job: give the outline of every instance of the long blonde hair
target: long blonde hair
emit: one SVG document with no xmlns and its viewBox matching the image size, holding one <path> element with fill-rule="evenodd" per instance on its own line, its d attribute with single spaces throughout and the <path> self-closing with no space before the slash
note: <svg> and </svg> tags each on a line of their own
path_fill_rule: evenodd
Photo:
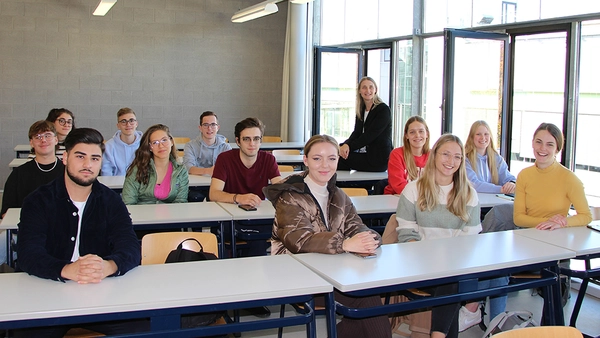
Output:
<svg viewBox="0 0 600 338">
<path fill-rule="evenodd" d="M 366 108 L 366 105 L 360 93 L 360 87 L 364 81 L 369 81 L 373 83 L 376 91 L 374 95 L 373 104 L 371 110 L 376 106 L 383 102 L 377 94 L 378 88 L 377 84 L 373 78 L 366 76 L 359 81 L 357 88 L 356 95 L 356 99 L 355 112 L 358 119 L 363 120 L 362 113 Z"/>
<path fill-rule="evenodd" d="M 465 144 L 465 149 L 466 157 L 468 158 L 475 173 L 478 173 L 477 167 L 478 163 L 477 158 L 477 150 L 474 141 L 474 137 L 477 130 L 480 126 L 484 126 L 488 131 L 490 135 L 490 140 L 489 144 L 486 149 L 487 161 L 488 165 L 491 175 L 491 179 L 492 183 L 497 185 L 499 181 L 499 178 L 496 160 L 496 156 L 498 153 L 495 149 L 494 145 L 492 132 L 490 127 L 486 122 L 482 120 L 478 120 L 473 123 L 470 129 L 469 135 L 467 140 Z"/>
<path fill-rule="evenodd" d="M 419 196 L 417 200 L 417 205 L 421 211 L 432 211 L 439 202 L 438 197 L 440 188 L 435 181 L 436 170 L 436 156 L 440 147 L 444 144 L 450 142 L 456 142 L 461 148 L 462 159 L 459 167 L 453 175 L 453 187 L 448 196 L 447 201 L 447 210 L 461 219 L 466 222 L 469 221 L 469 215 L 466 208 L 467 204 L 471 198 L 471 187 L 468 180 L 465 167 L 464 147 L 461 141 L 457 136 L 450 134 L 444 134 L 437 140 L 432 149 L 423 173 L 417 182 L 417 187 L 419 192 Z"/>
<path fill-rule="evenodd" d="M 427 134 L 427 138 L 423 146 L 422 151 L 422 155 L 429 153 L 430 149 L 429 147 L 430 135 L 428 127 L 425 121 L 422 117 L 418 116 L 411 116 L 407 121 L 404 128 L 403 147 L 404 158 L 408 175 L 409 180 L 412 181 L 417 179 L 419 175 L 419 171 L 416 165 L 408 137 L 408 131 L 409 127 L 412 123 L 417 122 L 423 124 L 425 128 Z"/>
</svg>

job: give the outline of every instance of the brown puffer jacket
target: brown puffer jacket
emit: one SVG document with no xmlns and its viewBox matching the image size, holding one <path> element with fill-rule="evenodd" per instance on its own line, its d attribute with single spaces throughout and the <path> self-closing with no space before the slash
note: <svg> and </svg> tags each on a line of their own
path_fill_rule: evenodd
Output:
<svg viewBox="0 0 600 338">
<path fill-rule="evenodd" d="M 295 253 L 312 252 L 330 254 L 343 253 L 342 244 L 345 239 L 351 237 L 360 232 L 368 231 L 376 234 L 381 246 L 381 238 L 378 233 L 370 229 L 363 223 L 350 199 L 340 188 L 336 187 L 336 174 L 332 177 L 328 183 L 329 198 L 328 227 L 324 221 L 323 214 L 319 205 L 304 182 L 307 172 L 296 175 L 292 175 L 281 182 L 263 188 L 263 192 L 276 209 L 272 235 L 271 255 L 282 254 L 288 251 Z"/>
</svg>

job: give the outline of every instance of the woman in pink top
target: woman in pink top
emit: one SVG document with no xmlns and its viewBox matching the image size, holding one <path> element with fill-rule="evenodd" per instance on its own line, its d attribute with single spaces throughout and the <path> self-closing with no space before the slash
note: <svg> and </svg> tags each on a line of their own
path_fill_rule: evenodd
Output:
<svg viewBox="0 0 600 338">
<path fill-rule="evenodd" d="M 168 127 L 161 124 L 151 126 L 143 135 L 134 160 L 128 169 L 123 187 L 122 195 L 123 201 L 127 204 L 180 203 L 187 202 L 189 181 L 186 167 L 177 162 L 177 151 Z"/>
<path fill-rule="evenodd" d="M 428 127 L 424 119 L 419 116 L 413 116 L 407 120 L 404 130 L 403 146 L 395 149 L 391 152 L 388 164 L 388 184 L 384 190 L 384 194 L 400 194 L 408 182 L 416 180 L 420 175 L 428 159 L 430 149 L 429 145 L 430 135 Z"/>
</svg>

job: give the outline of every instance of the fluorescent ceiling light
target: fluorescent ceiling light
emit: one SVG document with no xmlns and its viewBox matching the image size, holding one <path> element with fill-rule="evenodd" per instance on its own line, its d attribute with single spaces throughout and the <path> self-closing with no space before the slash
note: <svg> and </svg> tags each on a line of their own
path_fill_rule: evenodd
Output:
<svg viewBox="0 0 600 338">
<path fill-rule="evenodd" d="M 252 20 L 268 15 L 278 12 L 278 8 L 276 4 L 269 2 L 264 2 L 241 10 L 237 12 L 232 16 L 231 21 L 237 23 L 245 22 L 251 20 Z"/>
<path fill-rule="evenodd" d="M 117 1 L 118 0 L 101 0 L 97 7 L 93 13 L 94 16 L 104 16 L 113 6 Z"/>
</svg>

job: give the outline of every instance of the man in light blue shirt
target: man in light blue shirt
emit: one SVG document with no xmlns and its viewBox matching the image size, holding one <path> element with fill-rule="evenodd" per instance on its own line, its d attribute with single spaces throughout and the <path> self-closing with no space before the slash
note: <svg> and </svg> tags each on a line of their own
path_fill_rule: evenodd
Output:
<svg viewBox="0 0 600 338">
<path fill-rule="evenodd" d="M 106 142 L 101 174 L 104 176 L 125 176 L 127 169 L 135 157 L 135 152 L 139 147 L 140 142 L 143 132 L 137 131 L 138 121 L 137 123 L 135 112 L 129 108 L 122 108 L 117 113 L 117 128 L 119 129 L 111 139 Z"/>
<path fill-rule="evenodd" d="M 219 154 L 226 151 L 231 150 L 231 146 L 227 142 L 225 137 L 218 134 L 219 128 L 218 120 L 216 114 L 211 111 L 205 111 L 200 117 L 200 124 L 199 126 L 200 134 L 196 139 L 192 140 L 185 145 L 183 162 L 191 175 L 212 175 L 215 162 Z"/>
</svg>

